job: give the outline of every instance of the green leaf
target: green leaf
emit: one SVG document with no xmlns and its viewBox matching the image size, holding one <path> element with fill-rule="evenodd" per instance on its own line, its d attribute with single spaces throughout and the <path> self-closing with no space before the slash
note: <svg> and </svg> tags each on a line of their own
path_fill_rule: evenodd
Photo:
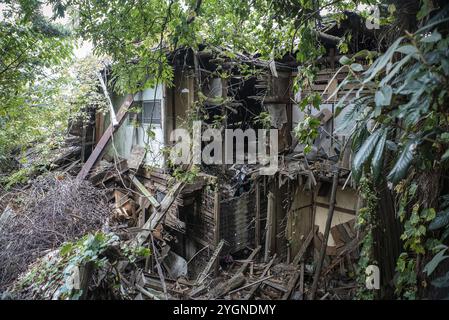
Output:
<svg viewBox="0 0 449 320">
<path fill-rule="evenodd" d="M 443 211 L 439 212 L 432 222 L 429 225 L 429 230 L 436 230 L 441 228 L 444 227 L 449 224 L 449 210 L 445 210 L 447 211 Z"/>
<path fill-rule="evenodd" d="M 361 64 L 357 63 L 352 63 L 350 66 L 351 69 L 356 72 L 360 72 L 364 70 L 363 66 Z"/>
<path fill-rule="evenodd" d="M 424 0 L 422 3 L 422 5 L 416 16 L 418 20 L 420 20 L 424 18 L 429 15 L 429 14 L 432 10 L 432 5 L 430 0 Z"/>
<path fill-rule="evenodd" d="M 412 55 L 408 55 L 402 59 L 395 64 L 394 66 L 382 80 L 379 85 L 380 86 L 385 86 L 398 72 L 402 67 L 404 65 L 412 58 Z"/>
<path fill-rule="evenodd" d="M 416 149 L 417 143 L 415 139 L 408 141 L 401 154 L 397 160 L 394 166 L 390 172 L 387 178 L 390 181 L 395 184 L 405 177 L 409 167 L 413 160 L 414 150 Z"/>
<path fill-rule="evenodd" d="M 375 103 L 377 107 L 381 107 L 390 105 L 392 97 L 393 90 L 392 90 L 391 86 L 387 85 L 380 88 L 375 94 Z"/>
<path fill-rule="evenodd" d="M 446 259 L 449 258 L 449 256 L 445 256 L 444 253 L 446 252 L 447 248 L 445 248 L 435 255 L 432 260 L 427 263 L 423 270 L 423 272 L 427 273 L 428 276 L 430 276 L 440 263 L 441 262 Z"/>
<path fill-rule="evenodd" d="M 68 254 L 72 251 L 73 247 L 73 244 L 71 243 L 64 243 L 61 248 L 60 251 L 60 255 L 63 256 L 67 255 Z"/>
<path fill-rule="evenodd" d="M 438 288 L 442 288 L 449 287 L 449 271 L 443 276 L 435 279 L 430 283 L 434 286 Z"/>
<path fill-rule="evenodd" d="M 389 62 L 398 47 L 404 38 L 405 37 L 399 37 L 387 50 L 384 54 L 377 59 L 365 73 L 366 77 L 363 83 L 367 83 L 373 79 Z"/>
<path fill-rule="evenodd" d="M 449 149 L 447 149 L 441 158 L 441 161 L 447 161 L 445 160 L 449 159 Z"/>
<path fill-rule="evenodd" d="M 384 131 L 378 142 L 373 155 L 371 163 L 371 167 L 373 174 L 375 180 L 377 181 L 379 178 L 382 171 L 383 165 L 383 156 L 387 138 L 388 130 L 384 130 Z"/>
<path fill-rule="evenodd" d="M 417 53 L 418 51 L 417 47 L 413 45 L 404 45 L 400 47 L 395 51 L 408 55 L 411 55 Z"/>
<path fill-rule="evenodd" d="M 348 64 L 352 63 L 352 59 L 351 59 L 346 56 L 343 56 L 339 59 L 339 63 L 342 65 L 350 65 Z"/>
<path fill-rule="evenodd" d="M 363 166 L 370 157 L 383 130 L 377 130 L 368 137 L 360 148 L 355 155 L 353 160 L 352 167 L 353 176 L 356 181 L 360 179 L 362 172 Z"/>
</svg>

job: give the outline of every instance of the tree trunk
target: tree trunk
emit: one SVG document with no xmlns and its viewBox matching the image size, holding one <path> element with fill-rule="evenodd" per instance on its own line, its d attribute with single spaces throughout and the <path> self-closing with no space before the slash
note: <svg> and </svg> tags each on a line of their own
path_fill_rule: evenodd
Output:
<svg viewBox="0 0 449 320">
<path fill-rule="evenodd" d="M 374 250 L 374 255 L 375 259 L 378 263 L 380 274 L 380 283 L 381 283 L 379 295 L 379 299 L 394 299 L 394 286 L 393 279 L 395 274 L 396 262 L 401 252 L 402 244 L 400 237 L 402 233 L 402 226 L 396 215 L 393 198 L 391 192 L 387 187 L 386 182 L 383 182 L 378 193 L 378 203 L 376 219 L 376 225 L 373 230 Z"/>
</svg>

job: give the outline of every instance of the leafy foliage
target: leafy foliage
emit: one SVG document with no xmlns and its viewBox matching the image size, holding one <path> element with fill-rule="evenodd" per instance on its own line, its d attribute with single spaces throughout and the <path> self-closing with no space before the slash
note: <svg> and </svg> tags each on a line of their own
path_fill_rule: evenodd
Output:
<svg viewBox="0 0 449 320">
<path fill-rule="evenodd" d="M 367 0 L 349 1 L 344 0 L 338 1 L 326 0 L 319 3 L 313 0 L 297 1 L 279 1 L 261 0 L 251 1 L 229 0 L 153 0 L 149 1 L 119 0 L 108 1 L 106 6 L 103 1 L 87 0 L 73 0 L 66 2 L 52 1 L 60 5 L 54 8 L 74 8 L 78 34 L 84 39 L 92 41 L 98 54 L 111 56 L 114 61 L 113 71 L 116 78 L 116 87 L 119 91 L 134 92 L 161 82 L 168 83 L 172 81 L 173 74 L 165 55 L 165 51 L 185 47 L 196 49 L 205 44 L 229 49 L 227 54 L 232 56 L 242 51 L 260 55 L 268 59 L 279 57 L 290 52 L 297 52 L 297 59 L 301 62 L 312 61 L 323 53 L 323 49 L 317 40 L 317 36 L 313 29 L 317 20 L 321 20 L 320 13 L 322 9 L 327 9 L 330 15 L 338 20 L 342 19 L 341 11 L 355 9 L 358 3 L 373 3 Z"/>
<path fill-rule="evenodd" d="M 116 287 L 117 275 L 113 275 L 115 271 L 114 266 L 119 258 L 134 264 L 137 258 L 145 258 L 150 254 L 150 250 L 142 247 L 131 247 L 123 243 L 120 244 L 118 236 L 111 233 L 106 233 L 98 232 L 94 234 L 88 234 L 75 242 L 66 242 L 57 251 L 37 261 L 26 273 L 22 275 L 13 288 L 13 293 L 20 296 L 25 295 L 24 298 L 38 298 L 70 300 L 76 300 L 80 298 L 83 293 L 77 282 L 76 275 L 79 269 L 84 267 L 88 264 L 92 265 L 94 272 L 99 272 L 103 273 L 99 278 L 98 288 L 103 283 L 108 282 L 105 287 L 109 287 L 112 291 L 116 291 L 116 297 L 121 297 Z"/>
<path fill-rule="evenodd" d="M 27 97 L 20 106 L 11 105 L 5 110 L 4 117 L 0 117 L 0 165 L 2 156 L 7 164 L 13 157 L 19 161 L 14 168 L 0 168 L 6 173 L 5 177 L 0 177 L 0 183 L 8 187 L 18 183 L 26 182 L 30 175 L 49 166 L 54 156 L 54 150 L 61 146 L 67 133 L 68 124 L 70 120 L 79 121 L 87 121 L 87 107 L 96 108 L 98 112 L 104 112 L 107 106 L 104 95 L 98 89 L 97 71 L 102 68 L 97 59 L 90 57 L 86 57 L 66 66 L 52 66 L 52 77 L 48 79 L 42 79 L 31 88 L 27 89 Z M 30 161 L 27 150 L 33 147 L 33 153 L 37 155 L 37 159 Z"/>
<path fill-rule="evenodd" d="M 360 181 L 360 195 L 364 200 L 366 204 L 364 207 L 359 210 L 357 221 L 357 227 L 361 232 L 365 233 L 361 247 L 359 260 L 357 266 L 357 278 L 358 288 L 356 298 L 363 300 L 372 300 L 374 297 L 374 291 L 366 289 L 366 276 L 365 272 L 368 266 L 376 263 L 373 256 L 373 240 L 374 242 L 372 231 L 376 224 L 375 217 L 378 199 L 373 189 L 373 183 L 369 181 L 366 177 L 362 177 Z"/>
<path fill-rule="evenodd" d="M 342 68 L 349 70 L 349 76 L 340 84 L 339 88 L 350 83 L 358 88 L 356 96 L 347 106 L 347 97 L 341 99 L 336 108 L 350 108 L 342 127 L 352 126 L 353 156 L 352 174 L 356 181 L 365 176 L 374 177 L 377 182 L 384 178 L 393 187 L 399 199 L 398 206 L 398 216 L 403 224 L 404 231 L 401 237 L 404 251 L 397 262 L 396 294 L 406 298 L 417 298 L 419 290 L 417 256 L 421 257 L 434 250 L 436 244 L 444 240 L 444 235 L 439 239 L 432 238 L 428 231 L 444 227 L 448 224 L 447 205 L 441 200 L 441 211 L 437 214 L 426 199 L 439 196 L 418 194 L 417 189 L 426 190 L 418 178 L 426 173 L 444 171 L 447 166 L 445 155 L 449 146 L 448 135 L 449 127 L 447 106 L 449 102 L 449 51 L 448 18 L 449 6 L 427 21 L 426 25 L 414 33 L 408 33 L 396 39 L 383 54 L 376 59 L 365 72 L 356 63 L 356 57 L 343 57 L 340 61 Z M 440 253 L 423 269 L 430 275 L 444 257 Z M 423 5 L 423 16 L 427 16 L 429 12 Z M 367 90 L 369 94 L 361 94 L 362 90 Z M 386 177 L 382 177 L 381 172 L 387 172 Z"/>
</svg>

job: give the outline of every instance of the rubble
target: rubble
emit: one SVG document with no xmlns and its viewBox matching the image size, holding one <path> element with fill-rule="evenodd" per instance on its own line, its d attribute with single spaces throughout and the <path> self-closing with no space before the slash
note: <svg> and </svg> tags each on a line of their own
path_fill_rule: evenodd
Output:
<svg viewBox="0 0 449 320">
<path fill-rule="evenodd" d="M 276 117 L 269 123 L 280 130 L 279 168 L 270 176 L 262 175 L 260 164 L 209 165 L 159 166 L 147 164 L 147 148 L 133 141 L 130 145 L 117 138 L 118 144 L 130 147 L 124 156 L 118 152 L 114 135 L 118 135 L 133 100 L 132 94 L 122 97 L 116 119 L 117 123 L 100 132 L 96 131 L 98 123 L 94 123 L 96 140 L 76 148 L 82 155 L 80 160 L 65 152 L 56 167 L 61 171 L 36 180 L 24 193 L 29 201 L 17 211 L 11 203 L 1 217 L 1 226 L 10 230 L 0 236 L 12 239 L 0 239 L 0 261 L 11 263 L 12 257 L 1 256 L 18 250 L 15 272 L 24 272 L 11 289 L 12 293 L 26 298 L 83 299 L 107 298 L 140 300 L 185 299 L 295 299 L 351 299 L 358 286 L 356 282 L 358 249 L 362 237 L 355 228 L 358 200 L 350 175 L 348 148 L 333 132 L 336 119 L 333 109 L 325 109 L 315 115 L 321 122 L 319 137 L 315 141 L 313 157 L 306 156 L 290 131 L 293 125 L 292 104 L 290 96 L 292 69 L 283 63 L 264 64 L 257 59 L 238 56 L 245 63 L 262 69 L 245 86 L 238 72 L 229 79 L 236 85 L 223 94 L 232 102 L 225 109 L 208 98 L 205 107 L 209 120 L 218 115 L 226 116 L 228 128 L 245 127 L 247 122 L 265 110 Z M 41 288 L 31 288 L 19 281 L 32 275 L 36 264 L 25 270 L 34 261 L 41 266 L 49 250 L 57 252 L 53 263 L 57 282 L 41 283 Z M 106 243 L 95 258 L 75 260 L 85 249 L 85 244 L 75 241 L 86 234 L 103 239 Z M 176 57 L 196 55 L 215 66 L 214 56 L 185 50 Z M 76 243 L 77 251 L 68 258 L 61 253 L 66 243 Z M 175 76 L 193 84 L 195 80 L 179 72 L 179 61 L 175 59 Z M 174 89 L 166 88 L 174 104 L 182 102 Z M 62 282 L 72 284 L 59 295 Z M 36 247 L 34 238 L 42 238 L 42 243 Z M 211 81 L 204 89 L 214 91 Z M 175 105 L 167 106 L 175 116 Z M 10 285 L 14 276 L 3 282 Z M 325 81 L 325 74 L 321 74 L 320 81 Z M 99 237 L 99 230 L 106 234 Z M 13 245 L 7 245 L 14 238 Z"/>
</svg>

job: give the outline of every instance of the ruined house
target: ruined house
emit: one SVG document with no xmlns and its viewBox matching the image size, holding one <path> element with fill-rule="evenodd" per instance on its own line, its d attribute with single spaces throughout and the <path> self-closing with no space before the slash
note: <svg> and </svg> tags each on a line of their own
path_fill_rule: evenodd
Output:
<svg viewBox="0 0 449 320">
<path fill-rule="evenodd" d="M 144 195 L 132 197 L 137 204 L 136 227 L 144 227 L 151 215 L 151 208 L 159 206 L 166 196 L 173 193 L 173 168 L 169 164 L 167 152 L 174 145 L 169 135 L 174 129 L 190 127 L 192 110 L 204 120 L 205 126 L 221 126 L 228 129 L 262 128 L 262 115 L 269 115 L 269 126 L 278 130 L 278 170 L 272 175 L 260 175 L 260 165 L 244 164 L 200 165 L 200 172 L 178 192 L 160 222 L 170 235 L 170 250 L 186 261 L 194 261 L 189 267 L 189 274 L 196 277 L 218 247 L 221 260 L 252 249 L 261 249 L 260 258 L 266 262 L 275 254 L 279 261 L 298 264 L 307 249 L 316 262 L 319 257 L 323 242 L 328 236 L 324 260 L 325 273 L 338 266 L 341 272 L 355 272 L 358 238 L 355 226 L 355 217 L 361 204 L 350 176 L 351 155 L 348 141 L 350 132 L 335 131 L 345 119 L 345 113 L 337 113 L 336 106 L 337 99 L 355 94 L 355 90 L 349 86 L 338 87 L 347 74 L 343 72 L 334 77 L 339 58 L 336 46 L 339 37 L 318 33 L 326 47 L 326 55 L 318 63 L 320 70 L 315 82 L 309 87 L 301 88 L 298 94 L 293 94 L 293 83 L 299 66 L 288 56 L 278 60 L 267 61 L 245 54 L 230 55 L 225 48 L 206 46 L 197 51 L 186 47 L 167 54 L 174 70 L 173 87 L 162 84 L 133 95 L 119 96 L 112 94 L 111 99 L 117 123 L 111 126 L 111 116 L 97 114 L 94 125 L 95 147 L 80 174 L 83 178 L 91 172 L 91 180 L 104 182 L 110 177 L 92 169 L 99 159 L 110 160 L 118 170 L 136 170 L 131 185 Z M 304 154 L 303 147 L 295 137 L 294 129 L 307 112 L 320 120 L 319 134 L 310 153 Z M 301 96 L 309 93 L 320 93 L 323 102 L 318 110 L 311 108 L 301 111 L 298 106 Z M 104 84 L 109 80 L 106 71 L 103 75 Z M 325 237 L 327 220 L 330 228 Z"/>
</svg>

